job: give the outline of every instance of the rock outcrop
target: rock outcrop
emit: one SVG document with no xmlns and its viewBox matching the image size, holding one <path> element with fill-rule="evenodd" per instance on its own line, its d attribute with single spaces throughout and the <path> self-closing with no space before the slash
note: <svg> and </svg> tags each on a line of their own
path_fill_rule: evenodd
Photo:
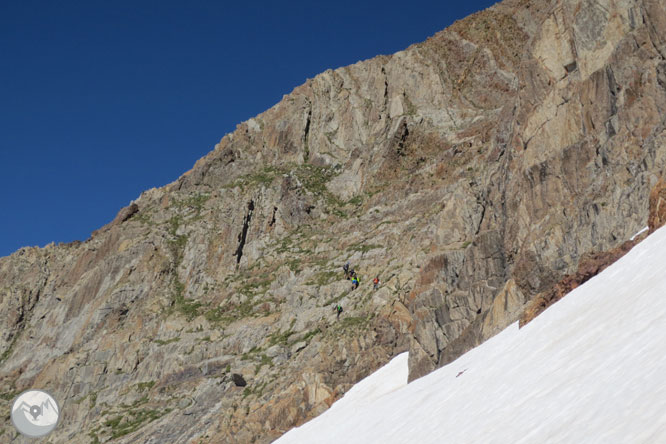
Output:
<svg viewBox="0 0 666 444">
<path fill-rule="evenodd" d="M 521 316 L 519 326 L 522 327 L 528 323 L 550 306 L 562 298 L 574 289 L 598 274 L 627 253 L 635 245 L 646 236 L 641 236 L 632 240 L 628 240 L 618 247 L 606 252 L 602 252 L 586 254 L 580 260 L 577 271 L 573 274 L 564 276 L 555 286 L 542 294 L 539 294 L 530 301 Z"/>
<path fill-rule="evenodd" d="M 6 401 L 27 387 L 45 387 L 63 404 L 63 416 L 52 441 L 73 443 L 104 442 L 267 442 L 321 412 L 355 383 L 400 352 L 409 349 L 411 380 L 448 362 L 519 318 L 528 301 L 558 289 L 557 283 L 577 272 L 591 253 L 616 249 L 647 223 L 649 195 L 666 163 L 666 8 L 657 0 L 504 0 L 403 51 L 323 73 L 300 86 L 271 109 L 243 123 L 176 182 L 148 191 L 85 242 L 23 249 L 0 261 L 0 394 Z M 352 291 L 340 268 L 349 259 L 360 275 L 361 287 Z M 9 425 L 0 425 L 0 437 L 15 436 Z M 338 321 L 332 307 L 339 302 L 345 309 Z M 383 283 L 373 291 L 371 281 L 377 275 Z"/>
<path fill-rule="evenodd" d="M 666 183 L 661 177 L 650 193 L 649 198 L 649 204 L 650 210 L 648 220 L 648 226 L 650 234 L 655 231 L 666 223 Z"/>
</svg>

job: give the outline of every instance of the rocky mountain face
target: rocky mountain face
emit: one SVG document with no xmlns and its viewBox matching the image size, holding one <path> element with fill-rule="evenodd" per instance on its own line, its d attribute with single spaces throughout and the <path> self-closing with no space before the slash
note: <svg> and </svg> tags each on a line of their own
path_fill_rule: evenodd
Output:
<svg viewBox="0 0 666 444">
<path fill-rule="evenodd" d="M 650 191 L 662 175 L 666 159 L 666 7 L 659 0 L 506 0 L 400 52 L 323 73 L 299 87 L 268 111 L 240 125 L 175 183 L 147 191 L 84 242 L 22 249 L 0 261 L 0 396 L 7 402 L 26 387 L 46 388 L 61 402 L 63 416 L 49 443 L 178 443 L 267 442 L 324 410 L 356 382 L 400 352 L 409 349 L 411 380 L 447 363 L 519 318 L 529 301 L 557 292 L 557 282 L 577 271 L 584 258 L 617 248 L 647 224 Z M 352 291 L 340 268 L 348 259 L 359 274 L 361 287 Z M 7 419 L 0 427 L 0 442 L 28 442 L 14 431 Z M 345 308 L 338 320 L 332 306 L 339 303 Z M 379 290 L 371 289 L 374 276 L 381 278 Z"/>
</svg>

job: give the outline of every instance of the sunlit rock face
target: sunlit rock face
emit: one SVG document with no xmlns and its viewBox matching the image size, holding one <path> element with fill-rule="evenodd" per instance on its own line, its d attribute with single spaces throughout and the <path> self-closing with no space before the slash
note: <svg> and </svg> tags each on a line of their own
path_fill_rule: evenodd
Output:
<svg viewBox="0 0 666 444">
<path fill-rule="evenodd" d="M 527 302 L 552 290 L 563 277 L 575 273 L 583 256 L 617 248 L 647 224 L 650 191 L 662 174 L 666 155 L 663 112 L 666 107 L 666 13 L 662 1 L 570 1 L 505 1 L 457 23 L 427 40 L 402 51 L 320 74 L 299 87 L 272 108 L 242 124 L 173 184 L 147 191 L 84 242 L 23 249 L 0 261 L 0 391 L 7 400 L 27 387 L 46 388 L 64 407 L 60 425 L 52 434 L 54 442 L 236 442 L 268 442 L 325 409 L 354 383 L 402 351 L 410 350 L 410 379 L 419 377 L 455 358 L 519 318 Z M 341 269 L 348 259 L 359 275 L 361 285 L 353 292 Z M 6 437 L 15 433 L 9 424 L 0 426 Z M 382 281 L 376 291 L 371 286 L 375 275 Z M 333 307 L 343 305 L 339 320 Z"/>
</svg>

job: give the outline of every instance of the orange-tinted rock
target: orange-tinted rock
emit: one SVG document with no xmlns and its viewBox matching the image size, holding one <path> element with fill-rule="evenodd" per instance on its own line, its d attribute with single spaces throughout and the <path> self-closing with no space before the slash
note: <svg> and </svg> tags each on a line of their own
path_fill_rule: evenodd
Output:
<svg viewBox="0 0 666 444">
<path fill-rule="evenodd" d="M 551 289 L 543 293 L 538 295 L 530 302 L 520 318 L 520 327 L 524 326 L 550 306 L 562 298 L 571 291 L 591 278 L 595 276 L 624 255 L 645 236 L 643 235 L 631 241 L 627 241 L 615 249 L 605 252 L 592 253 L 584 255 L 575 274 L 565 276 Z"/>
<path fill-rule="evenodd" d="M 662 226 L 666 223 L 666 183 L 661 177 L 650 193 L 649 200 L 649 214 L 648 221 L 649 233 L 651 233 Z"/>
</svg>

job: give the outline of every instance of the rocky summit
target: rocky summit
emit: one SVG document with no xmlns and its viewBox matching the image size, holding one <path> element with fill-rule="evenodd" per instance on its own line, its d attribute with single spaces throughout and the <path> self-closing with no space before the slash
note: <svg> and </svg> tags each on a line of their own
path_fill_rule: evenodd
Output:
<svg viewBox="0 0 666 444">
<path fill-rule="evenodd" d="M 410 379 L 425 375 L 519 319 L 532 300 L 547 300 L 565 277 L 575 275 L 582 261 L 619 248 L 647 224 L 651 191 L 662 176 L 666 160 L 666 8 L 660 0 L 506 0 L 402 51 L 323 73 L 299 86 L 271 109 L 243 123 L 174 183 L 147 191 L 84 242 L 23 249 L 0 260 L 0 396 L 7 404 L 20 392 L 30 387 L 47 389 L 61 404 L 62 417 L 49 443 L 266 443 L 325 410 L 355 383 L 400 352 L 409 350 Z M 0 442 L 29 442 L 14 430 L 7 419 L 0 426 Z M 355 291 L 341 269 L 349 260 L 361 283 Z M 376 291 L 371 282 L 377 275 L 381 282 Z M 338 320 L 334 306 L 344 307 Z"/>
</svg>

